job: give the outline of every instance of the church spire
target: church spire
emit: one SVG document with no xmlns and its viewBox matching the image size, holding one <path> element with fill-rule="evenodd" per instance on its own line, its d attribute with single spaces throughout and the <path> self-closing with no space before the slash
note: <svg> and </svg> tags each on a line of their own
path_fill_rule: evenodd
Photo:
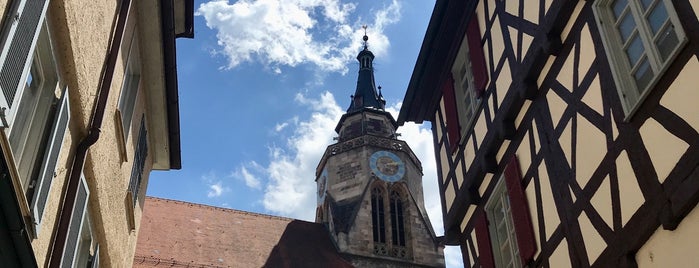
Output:
<svg viewBox="0 0 699 268">
<path fill-rule="evenodd" d="M 356 90 L 354 95 L 351 96 L 352 100 L 351 104 L 347 111 L 347 113 L 355 112 L 367 108 L 371 108 L 384 110 L 385 105 L 385 101 L 377 92 L 374 79 L 373 68 L 373 63 L 374 55 L 368 48 L 368 37 L 366 34 L 366 25 L 363 26 L 365 33 L 363 40 L 364 47 L 362 51 L 359 52 L 357 59 L 360 64 Z"/>
</svg>

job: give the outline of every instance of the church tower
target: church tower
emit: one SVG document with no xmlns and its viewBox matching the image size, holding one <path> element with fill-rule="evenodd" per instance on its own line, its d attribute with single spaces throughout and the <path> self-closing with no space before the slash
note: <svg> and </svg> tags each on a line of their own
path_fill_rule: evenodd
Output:
<svg viewBox="0 0 699 268">
<path fill-rule="evenodd" d="M 364 35 L 364 48 L 358 55 L 359 71 L 356 89 L 346 113 L 340 119 L 335 129 L 338 134 L 337 143 L 328 146 L 316 170 L 318 201 L 316 222 L 325 224 L 342 256 L 356 267 L 444 267 L 443 249 L 436 237 L 425 209 L 423 197 L 421 164 L 406 142 L 398 139 L 397 124 L 391 114 L 385 111 L 385 105 L 380 86 L 378 93 L 375 85 L 373 69 L 374 54 L 367 47 L 368 36 Z"/>
</svg>

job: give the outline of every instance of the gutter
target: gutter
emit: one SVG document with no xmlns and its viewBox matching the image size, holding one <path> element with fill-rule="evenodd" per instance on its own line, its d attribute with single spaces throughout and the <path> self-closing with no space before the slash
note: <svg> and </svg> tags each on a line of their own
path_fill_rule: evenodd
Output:
<svg viewBox="0 0 699 268">
<path fill-rule="evenodd" d="M 70 174 L 67 181 L 65 198 L 59 212 L 57 231 L 53 241 L 50 257 L 49 267 L 60 267 L 69 229 L 70 221 L 77 196 L 77 192 L 88 149 L 99 139 L 106 106 L 113 77 L 115 65 L 118 58 L 120 45 L 124 34 L 124 30 L 129 9 L 131 4 L 131 0 L 121 0 L 119 13 L 115 19 L 116 24 L 107 56 L 107 60 L 103 68 L 99 89 L 87 136 L 78 144 L 72 166 Z"/>
<path fill-rule="evenodd" d="M 176 49 L 175 39 L 180 37 L 187 38 L 194 38 L 193 15 L 194 0 L 184 0 L 185 27 L 185 31 L 181 33 L 175 33 L 175 9 L 173 0 L 166 0 L 161 2 L 163 53 L 167 113 L 168 129 L 170 169 L 181 169 L 181 150 L 180 127 L 179 104 L 179 94 L 177 76 Z"/>
<path fill-rule="evenodd" d="M 166 105 L 167 113 L 169 148 L 169 160 L 171 169 L 181 169 L 181 154 L 179 110 L 179 97 L 177 77 L 176 60 L 174 13 L 174 6 L 172 0 L 161 1 L 162 30 L 164 71 L 165 77 Z"/>
</svg>

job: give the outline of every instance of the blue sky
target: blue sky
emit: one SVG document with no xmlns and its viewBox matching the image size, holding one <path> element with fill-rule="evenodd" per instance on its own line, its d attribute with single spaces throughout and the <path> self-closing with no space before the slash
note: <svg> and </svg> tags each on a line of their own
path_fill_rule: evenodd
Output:
<svg viewBox="0 0 699 268">
<path fill-rule="evenodd" d="M 177 41 L 182 157 L 183 169 L 176 171 L 152 171 L 148 188 L 148 195 L 236 209 L 284 216 L 312 221 L 315 213 L 315 192 L 314 171 L 326 147 L 333 142 L 335 124 L 349 105 L 350 96 L 355 90 L 358 67 L 355 57 L 361 48 L 362 25 L 368 25 L 369 49 L 377 56 L 374 62 L 376 82 L 382 86 L 388 109 L 396 116 L 409 81 L 434 4 L 430 1 L 369 0 L 353 1 L 327 0 L 275 0 L 205 1 L 195 0 L 195 40 L 181 39 Z M 421 126 L 407 124 L 398 130 L 423 162 L 424 174 L 425 202 L 436 231 L 441 235 L 443 231 L 431 134 L 428 123 Z M 461 267 L 458 247 L 447 249 L 447 267 Z"/>
</svg>

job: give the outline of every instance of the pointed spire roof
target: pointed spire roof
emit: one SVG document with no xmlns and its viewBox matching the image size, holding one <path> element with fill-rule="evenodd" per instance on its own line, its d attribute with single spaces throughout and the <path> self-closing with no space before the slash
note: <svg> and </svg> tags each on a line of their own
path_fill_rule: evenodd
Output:
<svg viewBox="0 0 699 268">
<path fill-rule="evenodd" d="M 363 50 L 358 53 L 357 60 L 359 61 L 360 65 L 356 89 L 354 95 L 351 96 L 352 101 L 346 113 L 352 113 L 367 108 L 371 108 L 384 110 L 385 106 L 385 101 L 381 95 L 377 92 L 375 84 L 373 69 L 373 63 L 374 55 L 368 48 L 368 37 L 366 34 L 366 25 L 363 27 L 365 31 L 365 35 L 363 36 L 364 46 Z"/>
</svg>

